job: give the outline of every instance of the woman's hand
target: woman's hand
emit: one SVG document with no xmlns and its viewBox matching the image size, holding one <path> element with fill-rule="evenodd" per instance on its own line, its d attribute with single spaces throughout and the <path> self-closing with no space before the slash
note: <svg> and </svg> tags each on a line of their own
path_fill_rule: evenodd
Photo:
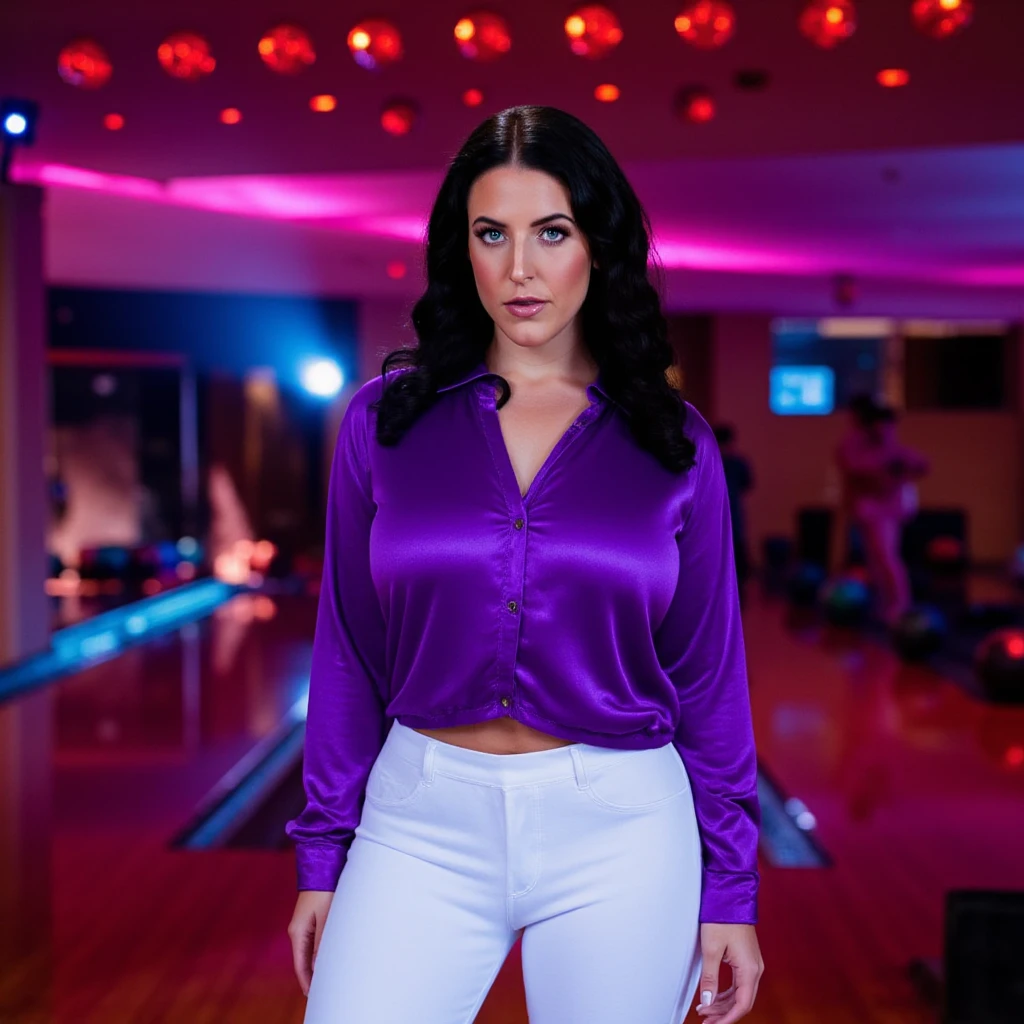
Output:
<svg viewBox="0 0 1024 1024">
<path fill-rule="evenodd" d="M 703 968 L 698 991 L 699 1004 L 696 1009 L 699 1016 L 712 1024 L 731 1024 L 749 1013 L 754 1003 L 758 986 L 764 967 L 754 926 L 745 924 L 727 924 L 705 923 L 701 925 L 701 941 Z M 718 993 L 719 968 L 723 961 L 732 968 L 732 986 L 724 992 Z"/>
<path fill-rule="evenodd" d="M 324 925 L 334 894 L 330 891 L 319 891 L 307 890 L 299 893 L 292 919 L 287 930 L 292 946 L 294 969 L 304 995 L 308 995 L 315 961 Z"/>
</svg>

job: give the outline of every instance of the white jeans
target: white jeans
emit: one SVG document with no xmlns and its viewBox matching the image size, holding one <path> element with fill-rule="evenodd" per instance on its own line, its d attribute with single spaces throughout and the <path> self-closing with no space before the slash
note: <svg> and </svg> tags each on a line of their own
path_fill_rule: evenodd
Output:
<svg viewBox="0 0 1024 1024">
<path fill-rule="evenodd" d="M 686 771 L 674 746 L 629 752 L 582 743 L 536 752 L 500 756 L 466 749 L 432 739 L 395 722 L 369 776 L 362 816 L 323 931 L 307 1005 L 305 1024 L 472 1024 L 508 952 L 521 933 L 523 972 L 530 1024 L 680 1024 L 692 1002 L 700 975 L 699 912 L 702 867 L 699 835 Z"/>
</svg>

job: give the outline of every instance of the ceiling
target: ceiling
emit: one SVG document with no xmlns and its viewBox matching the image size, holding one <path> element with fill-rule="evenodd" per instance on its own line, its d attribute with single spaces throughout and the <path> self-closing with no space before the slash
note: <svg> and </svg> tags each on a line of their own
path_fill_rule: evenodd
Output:
<svg viewBox="0 0 1024 1024">
<path fill-rule="evenodd" d="M 51 184 L 47 230 L 49 278 L 64 283 L 411 296 L 420 288 L 417 240 L 446 161 L 482 116 L 518 102 L 549 103 L 573 111 L 594 127 L 622 162 L 653 217 L 672 306 L 834 312 L 830 278 L 841 271 L 858 275 L 862 311 L 1024 316 L 1024 60 L 1024 4 L 1018 0 L 978 0 L 974 23 L 960 36 L 940 42 L 922 37 L 911 25 L 908 0 L 859 0 L 859 31 L 832 52 L 816 49 L 796 29 L 797 0 L 734 0 L 738 32 L 721 50 L 701 52 L 681 42 L 671 25 L 684 0 L 615 4 L 626 38 L 610 58 L 592 63 L 569 53 L 561 25 L 575 5 L 523 0 L 513 7 L 493 5 L 510 23 L 514 44 L 506 58 L 478 66 L 457 53 L 451 26 L 474 5 L 392 0 L 380 11 L 404 33 L 404 61 L 375 74 L 355 65 L 344 41 L 360 10 L 336 3 L 180 2 L 171 7 L 115 1 L 34 0 L 0 7 L 0 94 L 34 97 L 42 107 L 36 146 L 18 155 L 16 177 Z M 317 63 L 292 79 L 265 69 L 254 46 L 264 30 L 285 19 L 305 26 L 318 49 Z M 187 27 L 206 35 L 219 62 L 213 75 L 196 85 L 173 80 L 156 63 L 155 47 L 168 33 Z M 110 83 L 94 92 L 70 88 L 56 74 L 56 54 L 69 39 L 84 33 L 103 43 L 115 66 Z M 709 86 L 717 95 L 719 115 L 710 125 L 682 125 L 671 114 L 673 93 L 693 81 Z M 394 139 L 379 128 L 379 107 L 389 96 L 412 96 L 423 112 L 412 134 Z M 887 91 L 873 81 L 879 68 L 897 65 L 910 69 L 910 86 Z M 771 79 L 763 93 L 744 92 L 732 80 L 741 69 L 764 69 Z M 312 114 L 307 99 L 321 91 L 337 94 L 340 106 L 331 114 Z M 605 80 L 622 88 L 617 104 L 600 104 L 591 92 Z M 485 105 L 469 111 L 460 96 L 470 86 L 484 90 Z M 383 268 L 397 258 L 411 267 L 404 280 L 390 281 Z M 240 125 L 221 125 L 217 113 L 228 105 L 243 111 Z M 106 112 L 121 112 L 127 123 L 119 133 L 101 127 Z"/>
<path fill-rule="evenodd" d="M 645 0 L 627 4 L 608 0 L 623 24 L 624 40 L 605 60 L 589 62 L 570 53 L 561 24 L 577 4 L 530 0 L 492 6 L 509 21 L 513 42 L 510 53 L 490 65 L 465 60 L 454 46 L 452 26 L 477 4 L 446 0 L 390 0 L 379 8 L 404 34 L 405 59 L 377 73 L 359 67 L 348 52 L 346 36 L 366 7 L 312 0 L 182 0 L 172 4 L 127 0 L 10 0 L 0 6 L 0 94 L 37 98 L 42 108 L 36 152 L 41 160 L 155 178 L 191 175 L 314 173 L 437 167 L 483 115 L 522 102 L 560 105 L 591 123 L 621 160 L 825 152 L 1014 141 L 1024 136 L 1023 4 L 1018 0 L 978 0 L 974 22 L 961 35 L 939 42 L 924 37 L 911 25 L 909 0 L 858 0 L 859 26 L 854 36 L 830 52 L 814 46 L 796 30 L 797 0 L 733 0 L 738 22 L 735 36 L 718 51 L 699 51 L 677 37 L 672 22 L 685 0 Z M 293 78 L 265 69 L 255 46 L 264 31 L 285 19 L 303 25 L 319 52 L 315 65 Z M 158 64 L 155 50 L 167 33 L 188 28 L 207 36 L 218 62 L 213 74 L 197 84 L 173 80 Z M 90 91 L 69 87 L 56 74 L 57 53 L 72 38 L 85 34 L 103 44 L 114 65 L 113 77 L 102 89 Z M 671 100 L 678 86 L 700 81 L 717 92 L 719 117 L 705 126 L 683 126 L 672 117 Z M 392 95 L 412 96 L 422 108 L 422 121 L 412 135 L 395 140 L 379 128 L 379 108 Z M 764 93 L 744 93 L 731 84 L 736 70 L 765 69 L 772 79 Z M 898 65 L 910 69 L 912 84 L 901 90 L 884 90 L 873 81 L 878 69 Z M 331 114 L 313 114 L 307 107 L 311 94 L 337 94 L 340 106 Z M 623 91 L 616 104 L 601 104 L 591 95 L 595 86 L 610 80 Z M 460 95 L 469 87 L 481 88 L 487 101 L 474 111 L 463 107 Z M 217 114 L 226 106 L 239 107 L 244 120 L 236 126 L 220 125 Z M 108 132 L 101 117 L 112 110 L 127 118 L 123 131 Z"/>
</svg>

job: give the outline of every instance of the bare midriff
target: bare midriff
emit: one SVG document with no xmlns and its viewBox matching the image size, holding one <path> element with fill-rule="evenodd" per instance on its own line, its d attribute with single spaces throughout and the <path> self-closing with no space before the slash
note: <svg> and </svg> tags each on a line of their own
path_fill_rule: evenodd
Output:
<svg viewBox="0 0 1024 1024">
<path fill-rule="evenodd" d="M 513 754 L 533 752 L 565 746 L 572 742 L 540 731 L 507 717 L 469 725 L 432 729 L 415 729 L 419 733 L 453 745 L 492 754 Z"/>
</svg>

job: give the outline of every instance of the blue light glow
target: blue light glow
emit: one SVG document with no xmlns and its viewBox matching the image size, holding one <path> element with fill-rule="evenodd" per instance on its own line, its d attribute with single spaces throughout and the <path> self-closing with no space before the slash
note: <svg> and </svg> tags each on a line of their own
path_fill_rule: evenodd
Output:
<svg viewBox="0 0 1024 1024">
<path fill-rule="evenodd" d="M 303 387 L 310 393 L 319 397 L 330 398 L 336 396 L 342 389 L 344 382 L 344 377 L 340 368 L 337 363 L 329 359 L 315 359 L 307 362 L 300 368 L 300 377 Z"/>
<path fill-rule="evenodd" d="M 28 126 L 28 121 L 22 114 L 16 113 L 10 113 L 4 121 L 4 130 L 8 135 L 17 136 L 24 134 L 27 130 Z"/>
<path fill-rule="evenodd" d="M 125 630 L 132 636 L 137 636 L 141 635 L 147 631 L 149 627 L 149 621 L 145 615 L 139 614 L 133 614 L 125 622 Z"/>
<path fill-rule="evenodd" d="M 84 666 L 117 656 L 129 645 L 178 628 L 207 616 L 240 590 L 216 579 L 205 579 L 98 614 L 90 619 L 57 630 L 52 634 L 50 648 L 0 669 L 0 702 Z"/>
</svg>

